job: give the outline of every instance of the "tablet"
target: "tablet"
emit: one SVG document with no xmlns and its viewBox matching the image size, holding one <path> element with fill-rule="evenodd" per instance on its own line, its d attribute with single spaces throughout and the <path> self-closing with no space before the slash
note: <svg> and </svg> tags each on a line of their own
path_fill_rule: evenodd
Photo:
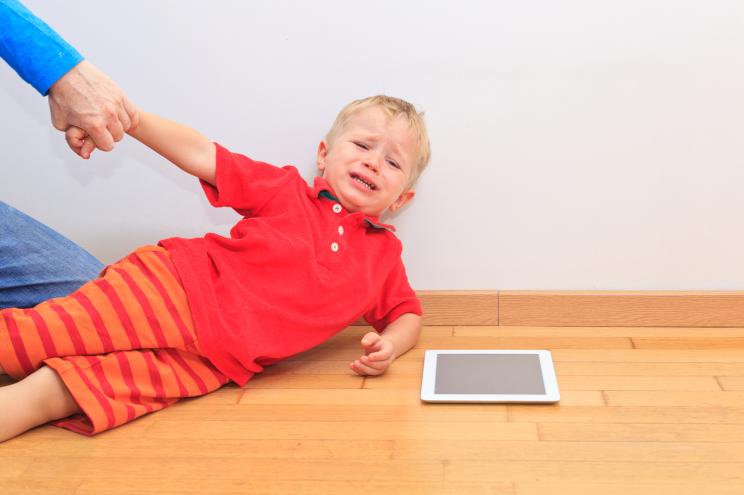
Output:
<svg viewBox="0 0 744 495">
<path fill-rule="evenodd" d="M 421 394 L 421 400 L 428 402 L 502 402 L 553 403 L 559 401 L 560 396 L 550 351 L 544 350 L 427 350 L 425 355 Z"/>
</svg>

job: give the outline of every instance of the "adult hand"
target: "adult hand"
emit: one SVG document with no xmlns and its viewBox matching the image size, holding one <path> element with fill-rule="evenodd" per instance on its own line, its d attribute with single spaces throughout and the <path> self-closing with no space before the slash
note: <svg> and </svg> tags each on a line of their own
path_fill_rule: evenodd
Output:
<svg viewBox="0 0 744 495">
<path fill-rule="evenodd" d="M 57 130 L 66 131 L 72 126 L 82 129 L 97 148 L 103 151 L 111 151 L 115 143 L 121 140 L 126 132 L 136 127 L 139 119 L 137 109 L 130 101 L 116 83 L 87 61 L 82 61 L 51 86 L 48 92 L 52 123 Z"/>
<path fill-rule="evenodd" d="M 358 359 L 350 363 L 350 368 L 356 373 L 363 376 L 368 375 L 374 376 L 383 374 L 394 360 L 394 345 L 387 339 L 375 332 L 369 332 L 362 337 L 361 345 L 364 350 L 365 354 Z"/>
</svg>

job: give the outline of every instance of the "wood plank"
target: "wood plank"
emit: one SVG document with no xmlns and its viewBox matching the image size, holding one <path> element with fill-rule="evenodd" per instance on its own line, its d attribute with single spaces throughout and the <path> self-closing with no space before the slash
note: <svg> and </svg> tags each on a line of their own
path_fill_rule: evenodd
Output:
<svg viewBox="0 0 744 495">
<path fill-rule="evenodd" d="M 713 377 L 707 377 L 631 376 L 558 376 L 558 380 L 560 391 L 577 390 L 602 390 L 606 391 L 613 390 L 637 391 L 652 390 L 669 392 L 674 391 L 720 391 L 721 389 L 717 380 Z"/>
<path fill-rule="evenodd" d="M 507 405 L 509 419 L 520 422 L 593 424 L 597 423 L 618 424 L 636 423 L 705 424 L 719 424 L 723 423 L 744 425 L 744 408 L 722 407 L 680 406 L 614 406 L 598 407 L 582 406 L 578 407 L 562 405 L 554 408 L 537 408 L 530 405 Z"/>
<path fill-rule="evenodd" d="M 218 482 L 225 480 L 279 480 L 294 481 L 314 480 L 343 481 L 348 480 L 365 481 L 379 479 L 381 472 L 388 481 L 414 482 L 424 480 L 442 480 L 443 475 L 441 462 L 381 460 L 373 458 L 362 460 L 335 459 L 323 461 L 297 459 L 288 464 L 272 458 L 267 459 L 241 458 L 238 454 L 227 458 L 203 458 L 194 463 L 194 459 L 179 457 L 162 457 L 154 455 L 133 462 L 131 457 L 121 457 L 91 458 L 80 456 L 66 458 L 50 457 L 36 459 L 24 472 L 24 476 L 33 480 L 59 479 L 60 485 L 67 480 L 76 480 L 90 478 L 92 473 L 105 473 L 109 483 L 115 484 L 122 480 L 138 480 L 147 481 L 161 479 L 165 476 L 171 479 Z"/>
<path fill-rule="evenodd" d="M 84 456 L 88 458 L 129 457 L 135 462 L 138 457 L 151 457 L 154 451 L 163 457 L 224 458 L 234 457 L 238 451 L 241 458 L 261 458 L 323 460 L 335 458 L 353 460 L 367 460 L 373 451 L 378 458 L 388 458 L 392 456 L 394 446 L 392 440 L 365 439 L 365 449 L 350 449 L 348 440 L 303 438 L 299 439 L 272 438 L 270 442 L 262 438 L 208 438 L 203 435 L 192 438 L 185 434 L 178 438 L 169 438 L 165 443 L 161 437 L 148 435 L 112 440 L 102 436 L 96 437 L 96 441 L 83 443 L 66 441 L 28 442 L 15 446 L 15 455 L 27 456 L 36 458 Z M 4 462 L 8 456 L 0 452 L 0 461 Z M 181 427 L 184 423 L 173 423 Z M 310 428 L 311 422 L 304 422 Z M 54 450 L 50 451 L 50 446 L 54 446 Z"/>
<path fill-rule="evenodd" d="M 240 400 L 239 404 L 272 404 L 276 405 L 299 404 L 322 405 L 420 405 L 421 401 L 419 395 L 406 390 L 384 390 L 350 389 L 326 390 L 322 389 L 312 390 L 301 389 L 289 391 L 277 389 L 249 389 Z"/>
<path fill-rule="evenodd" d="M 552 353 L 553 360 L 559 362 L 563 361 L 572 362 L 616 362 L 623 363 L 627 362 L 660 363 L 734 363 L 739 364 L 744 362 L 744 350 L 657 350 L 643 349 L 623 350 L 605 349 L 591 350 L 569 349 L 554 349 Z"/>
<path fill-rule="evenodd" d="M 572 337 L 512 337 L 508 336 L 492 337 L 431 337 L 423 335 L 415 346 L 418 349 L 633 349 L 630 337 L 606 337 L 584 338 L 579 339 Z"/>
<path fill-rule="evenodd" d="M 718 380 L 723 390 L 728 391 L 744 391 L 744 374 L 741 376 L 719 376 Z"/>
<path fill-rule="evenodd" d="M 530 326 L 452 326 L 452 335 L 456 337 L 567 337 L 581 338 L 604 337 L 657 338 L 661 339 L 668 338 L 729 338 L 744 337 L 744 327 L 714 327 L 710 328 L 698 327 L 683 328 L 679 327 L 582 327 Z"/>
<path fill-rule="evenodd" d="M 304 421 L 310 423 L 317 421 L 333 422 L 366 421 L 451 422 L 507 422 L 507 406 L 495 404 L 482 405 L 472 404 L 439 404 L 435 407 L 430 407 L 426 404 L 415 406 L 385 405 L 367 405 L 360 407 L 352 405 L 298 404 L 287 404 L 279 406 L 272 404 L 253 404 L 248 402 L 237 407 L 231 406 L 197 407 L 187 408 L 175 406 L 153 416 L 158 419 L 189 421 Z M 56 428 L 49 431 L 58 431 Z M 34 441 L 40 440 L 34 437 Z"/>
<path fill-rule="evenodd" d="M 615 462 L 611 463 L 595 462 L 529 461 L 503 461 L 499 460 L 463 461 L 454 460 L 445 464 L 445 481 L 491 481 L 495 482 L 512 481 L 516 483 L 537 481 L 565 487 L 569 484 L 577 482 L 586 483 L 600 479 L 607 483 L 624 484 L 628 479 L 636 482 L 666 480 L 672 480 L 676 483 L 685 482 L 709 483 L 714 484 L 726 481 L 744 486 L 744 463 L 685 463 L 629 462 Z"/>
<path fill-rule="evenodd" d="M 444 405 L 433 403 L 429 404 L 420 402 L 420 394 L 413 390 L 397 389 L 373 389 L 305 390 L 301 389 L 288 391 L 277 389 L 248 389 L 239 404 L 260 404 L 331 405 L 402 405 L 435 408 Z M 561 396 L 561 404 L 568 405 L 604 405 L 604 400 L 602 394 L 596 391 L 569 391 Z M 556 407 L 551 405 L 541 405 L 538 407 Z"/>
<path fill-rule="evenodd" d="M 12 479 L 0 478 L 0 485 L 4 494 L 12 495 L 16 494 L 29 495 L 71 495 L 75 494 L 84 480 L 72 480 L 63 484 L 53 480 L 38 480 Z"/>
<path fill-rule="evenodd" d="M 22 473 L 31 465 L 33 460 L 29 458 L 19 458 L 15 456 L 3 456 L 3 462 L 0 462 L 0 479 L 11 478 L 16 478 Z M 11 440 L 3 444 L 3 452 L 6 446 L 12 446 L 14 440 Z"/>
<path fill-rule="evenodd" d="M 250 421 L 303 421 L 310 422 L 317 421 L 432 421 L 436 422 L 449 421 L 478 422 L 507 421 L 506 406 L 497 404 L 438 404 L 434 407 L 424 403 L 413 405 L 375 405 L 367 404 L 362 407 L 351 404 L 346 405 L 310 404 L 257 404 L 247 400 L 238 407 L 218 405 L 214 406 L 203 406 L 197 401 L 176 404 L 154 416 L 162 419 L 201 421 L 205 420 Z M 593 398 L 602 402 L 601 394 L 596 394 Z"/>
<path fill-rule="evenodd" d="M 573 495 L 661 495 L 741 495 L 741 488 L 727 480 L 715 481 L 709 480 L 701 482 L 692 482 L 680 483 L 673 480 L 648 480 L 644 483 L 633 480 L 626 480 L 625 482 L 614 484 L 609 482 L 573 483 L 556 490 L 555 486 L 545 483 L 527 481 L 515 483 L 516 495 L 555 495 L 563 493 Z"/>
<path fill-rule="evenodd" d="M 589 292 L 573 291 L 554 292 L 503 291 L 499 293 L 499 324 L 510 326 L 604 326 L 685 327 L 744 327 L 744 292 Z"/>
<path fill-rule="evenodd" d="M 447 422 L 365 421 L 332 422 L 316 421 L 309 423 L 305 421 L 203 421 L 195 424 L 190 421 L 175 421 L 161 419 L 148 428 L 149 438 L 174 439 L 186 438 L 205 439 L 264 439 L 268 441 L 276 439 L 317 439 L 346 440 L 352 445 L 356 442 L 399 439 L 474 440 L 537 440 L 537 431 L 535 423 L 500 422 L 496 421 L 484 423 Z"/>
<path fill-rule="evenodd" d="M 395 439 L 393 458 L 411 460 L 459 460 L 464 461 L 486 459 L 496 461 L 554 461 L 558 459 L 565 461 L 635 462 L 642 458 L 644 462 L 710 462 L 712 458 L 717 462 L 741 462 L 744 457 L 744 443 L 682 442 L 645 442 L 541 441 L 525 441 L 469 440 L 451 439 L 446 442 L 434 440 L 404 439 Z"/>
<path fill-rule="evenodd" d="M 434 482 L 430 480 L 412 481 L 387 481 L 379 477 L 369 480 L 317 481 L 309 480 L 287 481 L 280 478 L 272 480 L 252 480 L 248 476 L 242 480 L 226 480 L 216 484 L 211 480 L 149 480 L 145 483 L 132 480 L 119 481 L 115 484 L 102 480 L 86 480 L 75 495 L 130 495 L 134 493 L 166 495 L 213 494 L 221 495 L 270 494 L 335 495 L 368 494 L 445 495 L 461 495 L 465 493 L 472 495 L 515 495 L 513 483 Z"/>
<path fill-rule="evenodd" d="M 674 349 L 692 349 L 696 350 L 711 349 L 744 349 L 744 336 L 739 336 L 735 337 L 672 337 L 666 338 L 644 337 L 632 337 L 633 347 L 639 349 L 663 349 L 667 350 Z"/>
<path fill-rule="evenodd" d="M 591 375 L 598 376 L 604 375 L 611 376 L 644 376 L 667 377 L 694 377 L 705 376 L 718 377 L 739 375 L 744 377 L 744 363 L 692 363 L 688 362 L 676 363 L 656 362 L 658 363 L 634 362 L 566 362 L 562 361 L 554 363 L 557 375 L 562 377 Z"/>
<path fill-rule="evenodd" d="M 544 423 L 539 424 L 540 437 L 542 441 L 583 441 L 606 442 L 688 442 L 739 443 L 744 442 L 744 425 L 740 424 L 670 424 L 666 423 L 622 424 L 614 423 L 610 424 Z"/>
<path fill-rule="evenodd" d="M 491 291 L 417 291 L 424 307 L 424 325 L 486 325 L 525 326 L 652 327 L 744 327 L 744 291 Z M 365 325 L 362 319 L 354 325 Z"/>
<path fill-rule="evenodd" d="M 499 293 L 495 291 L 416 291 L 421 300 L 424 312 L 424 325 L 450 325 L 459 324 L 482 325 L 497 325 L 499 321 L 498 309 L 499 305 Z"/>
<path fill-rule="evenodd" d="M 423 319 L 424 325 L 449 325 L 458 324 L 481 325 L 498 325 L 498 301 L 499 293 L 495 291 L 425 291 L 415 291 L 421 301 L 424 314 Z M 365 325 L 364 319 L 359 319 L 354 325 Z"/>
<path fill-rule="evenodd" d="M 689 392 L 681 391 L 663 394 L 653 391 L 606 391 L 604 394 L 608 405 L 613 406 L 668 406 L 691 407 L 744 407 L 744 392 L 736 391 L 725 391 L 713 392 L 709 391 Z"/>
</svg>

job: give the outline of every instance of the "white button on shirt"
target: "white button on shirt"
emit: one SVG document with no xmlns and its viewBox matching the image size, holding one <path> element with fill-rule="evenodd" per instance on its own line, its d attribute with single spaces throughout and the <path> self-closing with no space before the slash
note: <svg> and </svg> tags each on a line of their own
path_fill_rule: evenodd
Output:
<svg viewBox="0 0 744 495">
<path fill-rule="evenodd" d="M 333 242 L 330 247 L 331 247 L 331 249 L 334 253 L 338 251 L 339 249 L 339 245 L 335 242 Z"/>
<path fill-rule="evenodd" d="M 339 213 L 342 211 L 342 207 L 341 205 L 337 203 L 338 204 L 334 204 L 332 208 L 333 212 L 338 213 Z"/>
<path fill-rule="evenodd" d="M 344 233 L 344 229 L 343 226 L 339 226 L 338 229 L 338 233 L 341 237 Z"/>
</svg>

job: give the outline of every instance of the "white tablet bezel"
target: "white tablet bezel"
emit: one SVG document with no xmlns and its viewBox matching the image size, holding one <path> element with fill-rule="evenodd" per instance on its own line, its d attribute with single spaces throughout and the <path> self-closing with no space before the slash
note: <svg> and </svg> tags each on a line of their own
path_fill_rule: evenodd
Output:
<svg viewBox="0 0 744 495">
<path fill-rule="evenodd" d="M 560 401 L 560 395 L 552 359 L 550 351 L 544 350 L 426 350 L 425 355 L 422 380 L 421 400 L 427 402 L 474 402 L 523 403 L 554 403 Z M 545 390 L 545 394 L 435 394 L 435 383 L 437 358 L 439 354 L 527 354 L 539 356 L 541 370 Z"/>
</svg>

